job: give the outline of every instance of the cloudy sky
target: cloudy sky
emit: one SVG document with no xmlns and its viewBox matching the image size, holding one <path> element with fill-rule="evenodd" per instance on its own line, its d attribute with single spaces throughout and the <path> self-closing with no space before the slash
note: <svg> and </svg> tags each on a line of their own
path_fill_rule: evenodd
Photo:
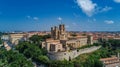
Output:
<svg viewBox="0 0 120 67">
<path fill-rule="evenodd" d="M 66 24 L 66 26 L 67 30 L 72 31 L 120 31 L 120 0 L 0 0 L 0 31 L 34 31 L 32 30 L 39 31 L 46 31 L 50 30 L 50 27 L 55 25 L 59 25 L 61 22 L 65 24 Z"/>
</svg>

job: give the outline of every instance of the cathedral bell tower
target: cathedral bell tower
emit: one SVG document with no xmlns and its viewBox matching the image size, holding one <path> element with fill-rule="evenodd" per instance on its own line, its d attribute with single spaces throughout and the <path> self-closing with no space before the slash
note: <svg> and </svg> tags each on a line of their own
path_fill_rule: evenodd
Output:
<svg viewBox="0 0 120 67">
<path fill-rule="evenodd" d="M 57 40 L 67 39 L 67 34 L 65 30 L 65 25 L 64 24 L 60 24 L 59 27 L 59 29 L 57 26 L 53 27 L 51 27 L 51 37 L 56 40 L 59 39 Z"/>
</svg>

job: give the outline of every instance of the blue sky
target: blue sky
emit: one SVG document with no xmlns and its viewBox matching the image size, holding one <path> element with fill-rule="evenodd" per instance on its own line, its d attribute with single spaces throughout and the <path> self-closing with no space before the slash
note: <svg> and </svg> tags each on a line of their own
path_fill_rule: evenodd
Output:
<svg viewBox="0 0 120 67">
<path fill-rule="evenodd" d="M 62 20 L 62 23 L 66 24 L 66 26 L 67 30 L 72 31 L 120 31 L 120 0 L 0 0 L 0 31 L 49 31 L 51 26 L 58 25 L 59 25 Z"/>
</svg>

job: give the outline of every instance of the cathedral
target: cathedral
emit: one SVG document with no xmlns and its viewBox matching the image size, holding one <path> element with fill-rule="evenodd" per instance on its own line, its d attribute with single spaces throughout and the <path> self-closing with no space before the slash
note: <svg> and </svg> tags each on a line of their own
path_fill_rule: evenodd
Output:
<svg viewBox="0 0 120 67">
<path fill-rule="evenodd" d="M 65 25 L 64 24 L 60 24 L 57 28 L 57 26 L 51 27 L 51 39 L 46 39 L 46 41 L 44 42 L 42 42 L 42 48 L 44 48 L 49 52 L 59 52 L 63 51 L 61 52 L 71 50 L 84 46 L 89 44 L 93 44 L 93 37 L 91 36 L 87 37 L 89 36 L 75 36 L 77 37 L 67 36 L 70 35 L 66 32 Z"/>
</svg>

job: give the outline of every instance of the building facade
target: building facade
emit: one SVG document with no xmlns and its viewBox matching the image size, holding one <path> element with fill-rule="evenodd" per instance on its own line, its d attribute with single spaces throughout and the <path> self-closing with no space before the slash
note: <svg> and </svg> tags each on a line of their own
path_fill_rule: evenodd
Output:
<svg viewBox="0 0 120 67">
<path fill-rule="evenodd" d="M 120 62 L 119 57 L 112 57 L 108 58 L 102 58 L 99 60 L 103 63 L 103 67 L 120 67 Z"/>
<path fill-rule="evenodd" d="M 44 48 L 49 52 L 61 52 L 71 50 L 76 49 L 89 44 L 93 44 L 93 37 L 91 36 L 82 36 L 72 37 L 68 37 L 68 35 L 65 29 L 65 25 L 64 24 L 60 24 L 59 27 L 55 26 L 56 27 L 51 27 L 51 37 L 53 38 L 49 39 L 48 39 L 44 42 L 42 42 L 42 48 Z"/>
<path fill-rule="evenodd" d="M 9 35 L 2 35 L 1 38 L 2 40 L 7 41 L 9 40 Z"/>
<path fill-rule="evenodd" d="M 16 33 L 8 35 L 10 36 L 10 42 L 15 45 L 16 45 L 20 42 L 18 41 L 24 41 L 27 37 L 25 36 L 28 36 L 24 33 Z"/>
</svg>

